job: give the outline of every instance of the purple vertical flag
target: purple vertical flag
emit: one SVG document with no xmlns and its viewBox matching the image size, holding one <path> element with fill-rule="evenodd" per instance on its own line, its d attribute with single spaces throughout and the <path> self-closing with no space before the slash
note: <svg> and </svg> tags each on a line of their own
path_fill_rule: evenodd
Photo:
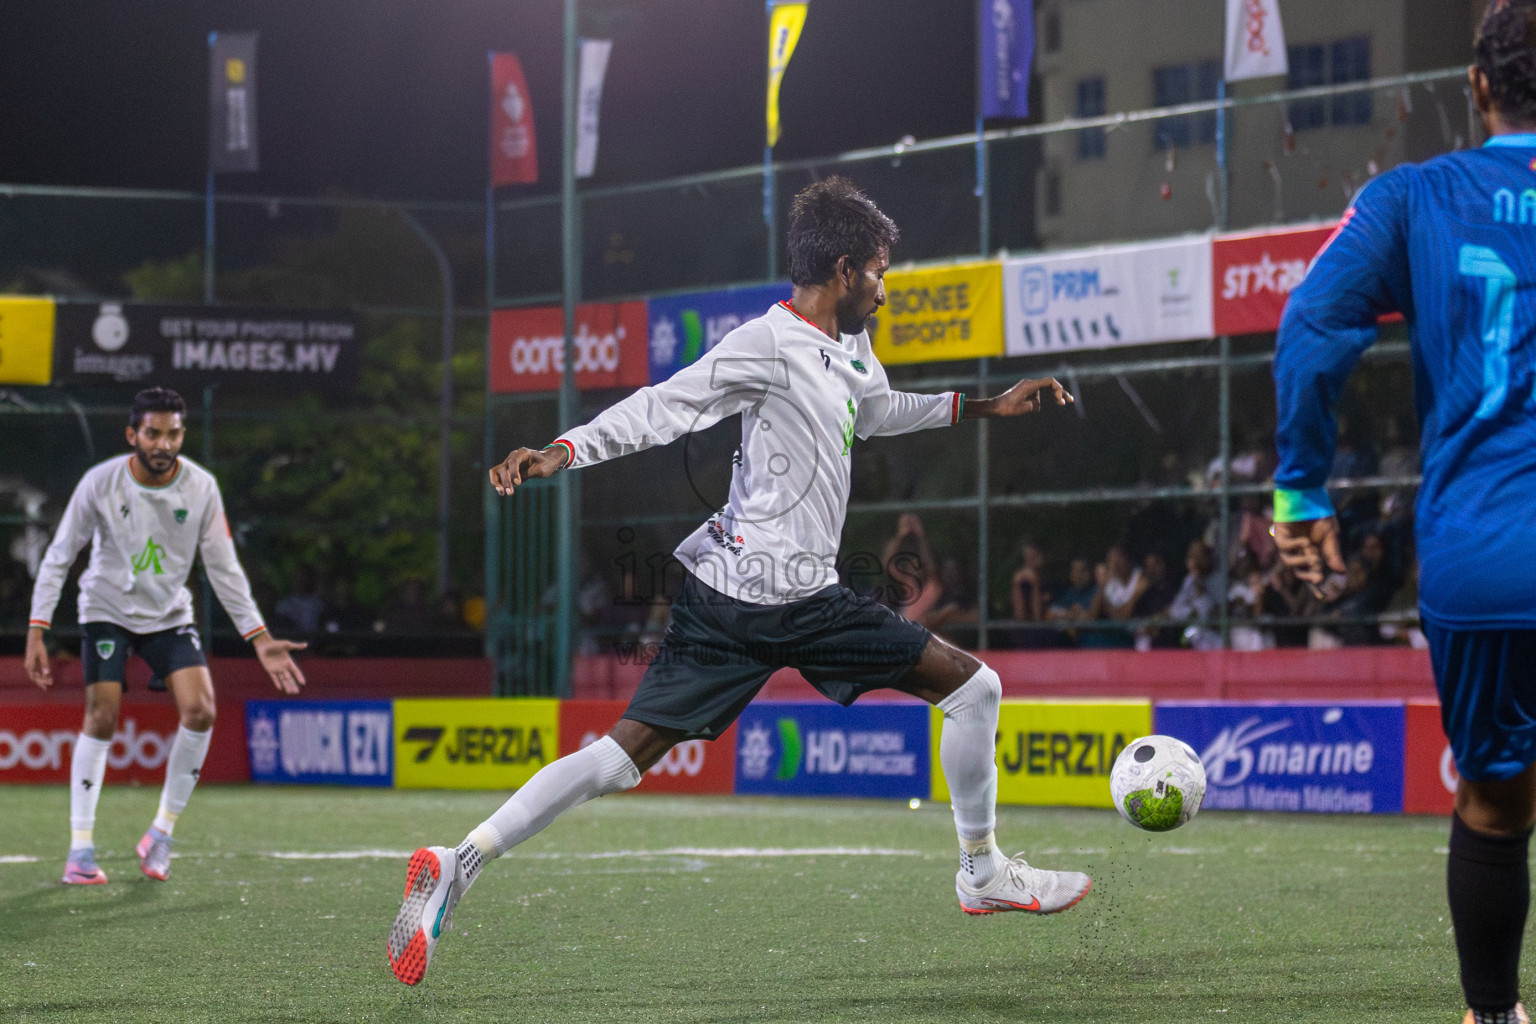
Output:
<svg viewBox="0 0 1536 1024">
<path fill-rule="evenodd" d="M 979 0 L 979 115 L 983 118 L 1024 118 L 1029 116 L 1028 93 L 1034 46 L 1033 0 Z"/>
</svg>

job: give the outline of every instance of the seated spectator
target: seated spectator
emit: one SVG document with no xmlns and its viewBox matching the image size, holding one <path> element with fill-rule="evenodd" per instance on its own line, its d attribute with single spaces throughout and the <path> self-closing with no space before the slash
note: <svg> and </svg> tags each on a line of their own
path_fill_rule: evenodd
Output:
<svg viewBox="0 0 1536 1024">
<path fill-rule="evenodd" d="M 1097 588 L 1094 584 L 1093 574 L 1088 561 L 1082 558 L 1076 558 L 1071 561 L 1069 571 L 1069 585 L 1056 596 L 1046 610 L 1047 621 L 1076 623 L 1086 621 L 1097 596 Z M 1075 632 L 1069 630 L 1066 635 L 1069 640 L 1076 640 Z"/>
<path fill-rule="evenodd" d="M 280 634 L 294 634 L 304 637 L 311 637 L 318 633 L 325 610 L 325 602 L 321 595 L 317 574 L 306 564 L 295 571 L 293 591 L 277 601 L 273 608 L 275 624 Z"/>
<path fill-rule="evenodd" d="M 942 586 L 938 577 L 937 565 L 920 516 L 905 512 L 898 518 L 897 533 L 887 541 L 882 552 L 881 562 L 887 575 L 886 602 L 891 608 L 912 621 L 920 621 L 934 606 L 940 595 Z"/>
<path fill-rule="evenodd" d="M 1186 574 L 1166 613 L 1167 617 L 1185 622 L 1182 637 L 1185 644 L 1199 650 L 1218 649 L 1221 645 L 1220 633 L 1207 625 L 1224 596 L 1220 591 L 1220 581 L 1218 575 L 1212 572 L 1213 561 L 1210 548 L 1201 540 L 1192 541 L 1186 553 Z"/>
<path fill-rule="evenodd" d="M 932 608 L 920 621 L 926 627 L 952 640 L 952 636 L 945 632 L 947 627 L 959 623 L 975 623 L 978 619 L 978 610 L 967 585 L 961 567 L 956 559 L 947 557 L 941 561 L 939 573 L 940 593 Z"/>
<path fill-rule="evenodd" d="M 1232 561 L 1236 562 L 1245 555 L 1252 559 L 1255 568 L 1262 572 L 1274 564 L 1278 555 L 1278 549 L 1273 536 L 1273 516 L 1272 503 L 1259 495 L 1244 495 L 1240 502 L 1241 512 L 1237 521 L 1234 536 Z"/>
<path fill-rule="evenodd" d="M 1152 550 L 1143 557 L 1142 575 L 1147 584 L 1132 609 L 1132 617 L 1138 619 L 1156 619 L 1163 616 L 1176 593 L 1168 572 L 1167 563 L 1162 554 Z M 1138 628 L 1135 635 L 1135 646 L 1137 650 L 1146 650 L 1156 647 L 1168 647 L 1177 646 L 1177 635 L 1166 629 L 1151 625 Z"/>
<path fill-rule="evenodd" d="M 1108 549 L 1105 562 L 1096 567 L 1095 576 L 1098 586 L 1095 601 L 1090 610 L 1089 618 L 1122 621 L 1130 619 L 1136 603 L 1149 585 L 1139 567 L 1135 567 L 1122 547 L 1116 545 Z M 1084 631 L 1079 637 L 1079 645 L 1087 647 L 1133 647 L 1133 639 L 1129 631 L 1115 630 Z"/>
<path fill-rule="evenodd" d="M 1259 618 L 1265 587 L 1265 576 L 1250 555 L 1246 555 L 1233 564 L 1227 598 L 1230 623 L 1229 643 L 1232 650 L 1255 651 L 1273 648 L 1276 644 L 1274 635 L 1254 622 Z"/>
<path fill-rule="evenodd" d="M 1021 547 L 1022 566 L 1013 574 L 1011 585 L 1011 607 L 1014 620 L 1024 622 L 1044 622 L 1046 612 L 1050 605 L 1052 596 L 1045 586 L 1044 576 L 1045 560 L 1043 550 L 1035 543 L 1027 541 Z"/>
<path fill-rule="evenodd" d="M 1296 577 L 1293 571 L 1278 561 L 1267 575 L 1260 603 L 1261 615 L 1273 618 L 1300 618 L 1316 614 L 1317 602 L 1310 587 Z M 1278 647 L 1308 647 L 1308 626 L 1299 624 L 1276 624 L 1270 628 Z"/>
</svg>

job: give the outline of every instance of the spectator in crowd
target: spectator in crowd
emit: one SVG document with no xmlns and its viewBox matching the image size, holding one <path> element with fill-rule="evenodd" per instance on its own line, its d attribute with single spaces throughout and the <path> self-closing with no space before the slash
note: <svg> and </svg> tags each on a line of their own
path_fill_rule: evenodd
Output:
<svg viewBox="0 0 1536 1024">
<path fill-rule="evenodd" d="M 1278 561 L 1266 576 L 1260 607 L 1262 615 L 1272 618 L 1301 618 L 1316 614 L 1317 603 L 1310 587 L 1298 579 L 1292 570 Z M 1277 647 L 1306 647 L 1308 643 L 1308 627 L 1300 624 L 1274 624 L 1271 629 Z"/>
<path fill-rule="evenodd" d="M 1122 622 L 1131 618 L 1136 603 L 1146 590 L 1148 583 L 1139 567 L 1134 566 L 1123 547 L 1118 545 L 1108 548 L 1105 561 L 1095 568 L 1095 579 L 1098 585 L 1094 603 L 1090 609 L 1089 618 Z M 1079 645 L 1087 647 L 1133 647 L 1133 638 L 1128 630 L 1092 630 L 1079 635 Z"/>
<path fill-rule="evenodd" d="M 1273 516 L 1272 503 L 1257 495 L 1243 495 L 1240 501 L 1240 511 L 1234 532 L 1232 560 L 1236 562 L 1246 555 L 1261 572 L 1270 568 L 1278 558 L 1278 550 L 1273 537 Z"/>
<path fill-rule="evenodd" d="M 881 562 L 887 576 L 886 603 L 894 610 L 913 621 L 920 621 L 934 608 L 942 589 L 937 564 L 921 518 L 913 513 L 904 513 L 899 517 L 896 532 L 886 543 L 882 552 Z"/>
<path fill-rule="evenodd" d="M 310 566 L 304 564 L 295 571 L 292 592 L 277 601 L 274 607 L 274 617 L 280 630 L 308 639 L 318 634 L 327 603 L 321 595 L 318 576 Z"/>
<path fill-rule="evenodd" d="M 1221 591 L 1219 575 L 1213 572 L 1213 561 L 1210 548 L 1200 539 L 1189 544 L 1185 558 L 1186 574 L 1167 612 L 1167 617 L 1185 623 L 1182 635 L 1185 644 L 1199 650 L 1219 649 L 1221 642 L 1220 633 L 1207 624 L 1225 596 Z"/>
<path fill-rule="evenodd" d="M 1229 640 L 1231 649 L 1243 651 L 1256 651 L 1272 648 L 1277 645 L 1273 634 L 1255 622 L 1260 616 L 1265 586 L 1265 575 L 1250 554 L 1246 553 L 1232 564 L 1227 598 L 1230 623 Z"/>
<path fill-rule="evenodd" d="M 939 571 L 940 593 L 933 606 L 920 621 L 923 625 L 953 641 L 949 628 L 957 624 L 974 623 L 978 620 L 978 609 L 965 580 L 965 576 L 958 561 L 950 556 L 941 560 Z"/>
<path fill-rule="evenodd" d="M 1158 551 L 1149 551 L 1143 558 L 1141 570 L 1146 586 L 1132 609 L 1132 617 L 1138 619 L 1157 619 L 1163 616 L 1176 594 L 1168 569 L 1166 559 Z M 1157 647 L 1177 646 L 1177 634 L 1165 628 L 1153 625 L 1145 625 L 1137 629 L 1135 636 L 1135 646 L 1137 650 L 1145 650 Z"/>
<path fill-rule="evenodd" d="M 1069 569 L 1069 586 L 1057 595 L 1047 609 L 1047 617 L 1049 621 L 1068 623 L 1079 623 L 1087 620 L 1097 595 L 1097 588 L 1094 583 L 1093 572 L 1087 559 L 1076 558 L 1071 561 Z M 1076 631 L 1068 631 L 1066 637 L 1075 641 Z"/>
<path fill-rule="evenodd" d="M 1051 603 L 1052 595 L 1046 587 L 1044 578 L 1045 556 L 1039 545 L 1031 541 L 1025 541 L 1021 547 L 1021 566 L 1013 575 L 1011 583 L 1011 603 L 1013 620 L 1024 622 L 1042 622 Z"/>
<path fill-rule="evenodd" d="M 405 581 L 396 604 L 384 616 L 384 629 L 392 635 L 408 635 L 428 632 L 432 626 L 433 610 L 426 601 L 426 583 L 417 577 Z"/>
</svg>

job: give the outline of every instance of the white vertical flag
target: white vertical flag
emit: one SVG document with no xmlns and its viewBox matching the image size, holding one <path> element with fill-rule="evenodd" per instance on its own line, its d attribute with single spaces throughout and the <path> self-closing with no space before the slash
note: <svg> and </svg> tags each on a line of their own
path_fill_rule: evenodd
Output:
<svg viewBox="0 0 1536 1024">
<path fill-rule="evenodd" d="M 606 70 L 612 46 L 612 40 L 581 39 L 578 80 L 578 117 L 575 160 L 577 178 L 591 177 L 594 172 L 598 141 L 598 122 L 601 97 Z"/>
<path fill-rule="evenodd" d="M 1286 74 L 1288 65 L 1278 0 L 1226 0 L 1225 79 L 1231 81 Z"/>
</svg>

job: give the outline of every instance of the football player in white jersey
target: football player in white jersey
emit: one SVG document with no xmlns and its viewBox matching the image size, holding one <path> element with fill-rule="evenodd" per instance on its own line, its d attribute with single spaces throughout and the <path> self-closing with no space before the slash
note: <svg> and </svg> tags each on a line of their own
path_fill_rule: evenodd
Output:
<svg viewBox="0 0 1536 1024">
<path fill-rule="evenodd" d="M 789 236 L 793 297 L 731 332 L 714 348 L 666 381 L 640 390 L 540 450 L 519 448 L 489 474 L 498 495 L 512 495 L 521 482 L 663 444 L 739 412 L 742 438 L 726 505 L 684 540 L 675 553 L 687 570 L 663 644 L 620 722 L 603 739 L 547 765 L 459 845 L 418 849 L 408 864 L 406 896 L 386 943 L 393 971 L 406 984 L 418 983 L 457 903 L 484 865 L 587 799 L 636 786 L 644 773 L 682 739 L 719 737 L 778 667 L 792 666 L 822 693 L 845 706 L 872 689 L 894 688 L 935 704 L 944 712 L 939 757 L 950 790 L 960 849 L 956 890 L 962 910 L 973 915 L 1015 910 L 1051 914 L 1074 906 L 1090 889 L 1087 874 L 1044 870 L 1001 854 L 994 838 L 1000 679 L 986 664 L 839 582 L 835 563 L 849 495 L 850 450 L 854 439 L 947 426 L 970 418 L 1016 416 L 1073 400 L 1055 379 L 1025 380 L 995 398 L 968 401 L 958 392 L 930 395 L 894 391 L 873 352 L 865 324 L 885 300 L 883 277 L 898 233 L 894 224 L 845 178 L 831 178 L 808 186 L 794 199 Z"/>
<path fill-rule="evenodd" d="M 306 681 L 289 653 L 306 645 L 273 638 L 266 630 L 237 557 L 216 481 L 208 471 L 179 454 L 184 440 L 185 401 L 174 391 L 153 387 L 136 395 L 125 435 L 133 453 L 111 459 L 88 470 L 76 488 L 41 565 L 34 591 L 23 665 L 31 680 L 46 691 L 54 682 L 44 638 L 69 571 L 83 545 L 91 543 L 90 561 L 78 584 L 86 708 L 83 727 L 74 744 L 71 767 L 71 843 L 62 882 L 73 884 L 105 884 L 108 878 L 95 861 L 93 828 L 109 750 L 117 725 L 128 654 L 137 654 L 174 696 L 181 724 L 168 755 L 165 780 L 157 815 L 136 848 L 144 875 L 167 880 L 173 831 L 195 785 L 208 750 L 215 713 L 214 690 L 194 621 L 192 599 L 185 583 L 198 553 L 219 599 L 280 691 L 295 695 Z"/>
</svg>

